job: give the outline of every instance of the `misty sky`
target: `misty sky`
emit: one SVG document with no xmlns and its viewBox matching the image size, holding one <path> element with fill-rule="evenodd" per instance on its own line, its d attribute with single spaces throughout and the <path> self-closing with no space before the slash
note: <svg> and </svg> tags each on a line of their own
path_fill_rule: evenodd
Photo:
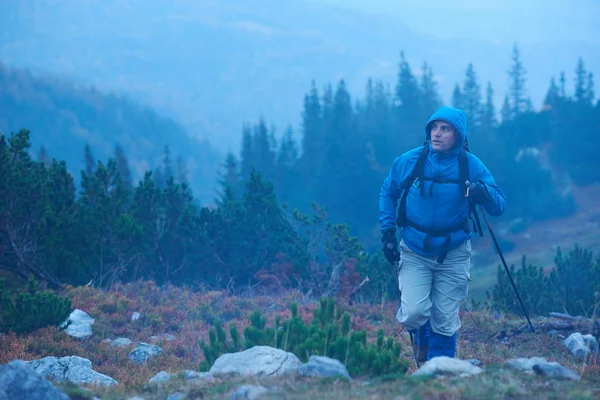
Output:
<svg viewBox="0 0 600 400">
<path fill-rule="evenodd" d="M 396 18 L 414 31 L 442 38 L 472 37 L 474 32 L 479 38 L 499 43 L 511 43 L 516 40 L 520 43 L 539 41 L 576 41 L 600 44 L 600 0 L 594 0 L 478 0 L 457 0 L 450 2 L 443 0 L 409 1 L 401 0 L 312 0 L 320 2 L 333 4 L 358 11 L 385 15 Z"/>
</svg>

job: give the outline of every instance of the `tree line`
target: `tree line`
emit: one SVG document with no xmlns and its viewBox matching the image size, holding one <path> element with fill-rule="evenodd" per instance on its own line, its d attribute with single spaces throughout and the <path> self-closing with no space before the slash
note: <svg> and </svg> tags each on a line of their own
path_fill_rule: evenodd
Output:
<svg viewBox="0 0 600 400">
<path fill-rule="evenodd" d="M 401 52 L 396 84 L 393 88 L 381 81 L 367 80 L 364 98 L 353 100 L 343 79 L 334 86 L 329 82 L 320 91 L 314 81 L 304 98 L 300 139 L 296 140 L 290 125 L 278 139 L 275 128 L 267 126 L 264 117 L 243 128 L 239 154 L 229 153 L 222 167 L 222 180 L 235 189 L 246 178 L 253 166 L 273 182 L 279 199 L 305 211 L 313 200 L 326 207 L 329 217 L 334 221 L 348 224 L 355 235 L 371 248 L 379 245 L 378 220 L 378 196 L 380 187 L 395 157 L 425 141 L 425 122 L 436 109 L 443 105 L 431 65 L 424 61 L 417 76 Z M 600 148 L 600 143 L 595 137 L 594 122 L 600 115 L 600 106 L 595 100 L 593 74 L 586 69 L 582 58 L 578 58 L 573 86 L 568 84 L 565 72 L 561 71 L 557 79 L 552 77 L 541 109 L 535 110 L 527 88 L 527 72 L 520 58 L 519 48 L 514 46 L 508 76 L 511 85 L 499 111 L 494 102 L 494 89 L 490 83 L 480 82 L 473 63 L 466 65 L 464 78 L 455 84 L 450 105 L 464 109 L 467 116 L 470 149 L 488 166 L 507 195 L 508 207 L 504 219 L 521 218 L 530 222 L 568 215 L 576 210 L 570 188 L 574 185 L 587 185 L 598 181 L 594 158 Z"/>
</svg>

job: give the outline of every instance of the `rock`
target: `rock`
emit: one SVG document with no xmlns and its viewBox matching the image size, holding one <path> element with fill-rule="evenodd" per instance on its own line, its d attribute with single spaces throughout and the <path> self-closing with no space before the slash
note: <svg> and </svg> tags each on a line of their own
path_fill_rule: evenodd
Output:
<svg viewBox="0 0 600 400">
<path fill-rule="evenodd" d="M 92 326 L 95 321 L 92 317 L 85 312 L 79 309 L 75 309 L 69 316 L 60 326 L 60 328 L 64 328 L 70 320 L 71 324 L 65 330 L 68 335 L 79 338 L 90 336 L 92 335 Z"/>
<path fill-rule="evenodd" d="M 111 347 L 119 347 L 123 348 L 128 346 L 131 345 L 132 341 L 130 339 L 121 337 L 114 340 L 115 341 L 109 340 Z"/>
<path fill-rule="evenodd" d="M 0 399 L 23 400 L 35 399 L 40 400 L 69 400 L 68 396 L 57 388 L 40 374 L 35 371 L 29 364 L 21 360 L 15 360 L 5 364 L 0 365 Z"/>
<path fill-rule="evenodd" d="M 464 376 L 469 376 L 478 374 L 484 371 L 483 369 L 474 365 L 469 361 L 443 356 L 433 358 L 424 363 L 419 369 L 412 374 L 415 376 L 434 375 L 443 374 L 450 374 Z"/>
<path fill-rule="evenodd" d="M 339 360 L 326 357 L 313 355 L 309 357 L 309 361 L 298 368 L 298 374 L 302 376 L 323 377 L 340 376 L 352 380 L 346 368 Z"/>
<path fill-rule="evenodd" d="M 597 347 L 597 343 L 595 338 L 589 334 L 585 337 L 579 332 L 573 333 L 564 340 L 563 343 L 571 352 L 576 358 L 581 359 L 585 359 L 588 354 L 592 351 L 595 351 Z"/>
<path fill-rule="evenodd" d="M 269 391 L 267 389 L 261 386 L 251 385 L 244 385 L 240 387 L 230 395 L 230 400 L 253 400 L 258 399 Z"/>
<path fill-rule="evenodd" d="M 59 358 L 52 356 L 48 356 L 43 358 L 26 362 L 37 372 L 48 379 L 56 381 L 68 381 L 79 384 L 90 384 L 98 386 L 112 386 L 119 383 L 109 376 L 99 373 L 93 370 L 91 360 L 76 356 L 67 356 Z"/>
<path fill-rule="evenodd" d="M 150 384 L 157 384 L 159 385 L 166 382 L 170 380 L 171 376 L 168 372 L 164 371 L 160 371 L 147 382 Z"/>
<path fill-rule="evenodd" d="M 166 334 L 162 336 L 164 337 L 163 338 L 167 341 L 171 341 L 176 339 L 176 337 L 174 335 L 170 334 Z"/>
<path fill-rule="evenodd" d="M 201 384 L 214 381 L 213 375 L 209 372 L 200 372 L 189 370 L 184 370 L 177 373 L 169 373 L 165 371 L 161 371 L 151 378 L 148 382 L 150 384 L 155 384 L 160 385 L 166 382 L 175 377 L 179 377 L 189 383 L 193 385 L 201 385 Z"/>
<path fill-rule="evenodd" d="M 533 374 L 533 366 L 537 364 L 542 364 L 547 362 L 546 358 L 536 357 L 530 358 L 522 358 L 510 359 L 503 364 L 508 367 L 516 370 Z"/>
<path fill-rule="evenodd" d="M 568 379 L 575 380 L 580 380 L 580 376 L 573 370 L 565 367 L 555 362 L 548 362 L 544 363 L 536 364 L 532 367 L 534 372 L 540 375 L 546 376 L 550 378 Z"/>
<path fill-rule="evenodd" d="M 543 375 L 552 378 L 564 378 L 576 380 L 580 379 L 579 375 L 574 371 L 563 366 L 555 362 L 548 362 L 545 358 L 535 357 L 530 358 L 522 358 L 512 359 L 505 362 L 505 366 L 530 374 L 534 374 Z"/>
<path fill-rule="evenodd" d="M 240 352 L 224 354 L 217 358 L 210 370 L 213 375 L 234 373 L 235 374 L 259 376 L 275 376 L 297 371 L 302 364 L 300 360 L 292 353 L 271 347 L 267 346 L 256 346 Z"/>
<path fill-rule="evenodd" d="M 189 370 L 184 370 L 183 375 L 184 379 L 189 383 L 195 385 L 199 385 L 210 382 L 213 382 L 214 380 L 212 373 L 208 372 L 200 372 Z"/>
<path fill-rule="evenodd" d="M 589 349 L 593 352 L 598 352 L 598 344 L 599 346 L 597 339 L 591 334 L 582 335 L 585 342 Z"/>
<path fill-rule="evenodd" d="M 139 312 L 135 311 L 137 312 L 133 312 L 131 319 L 131 321 L 135 321 L 139 320 L 141 316 Z"/>
<path fill-rule="evenodd" d="M 140 365 L 142 364 L 150 358 L 162 353 L 162 348 L 143 342 L 134 349 L 129 353 L 129 358 Z"/>
<path fill-rule="evenodd" d="M 480 360 L 476 359 L 468 359 L 466 361 L 477 367 L 481 367 L 483 364 Z"/>
</svg>

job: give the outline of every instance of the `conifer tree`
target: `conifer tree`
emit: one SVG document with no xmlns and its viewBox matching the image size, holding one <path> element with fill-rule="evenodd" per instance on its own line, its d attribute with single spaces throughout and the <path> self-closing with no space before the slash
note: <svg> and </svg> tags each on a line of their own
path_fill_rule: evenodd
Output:
<svg viewBox="0 0 600 400">
<path fill-rule="evenodd" d="M 550 83 L 550 85 L 546 94 L 544 102 L 545 105 L 554 106 L 556 105 L 560 97 L 560 93 L 559 88 L 556 84 L 555 79 L 556 78 L 552 77 Z"/>
<path fill-rule="evenodd" d="M 117 143 L 114 150 L 115 154 L 115 159 L 117 167 L 117 170 L 122 180 L 124 185 L 129 191 L 133 191 L 133 181 L 128 161 L 124 152 L 123 148 Z"/>
<path fill-rule="evenodd" d="M 484 134 L 488 134 L 497 127 L 498 122 L 496 117 L 496 113 L 494 104 L 493 99 L 494 92 L 492 87 L 491 82 L 488 82 L 486 90 L 486 101 L 483 107 L 481 130 Z"/>
<path fill-rule="evenodd" d="M 512 118 L 512 110 L 509 101 L 508 96 L 505 96 L 503 104 L 501 110 L 501 114 L 502 122 L 504 123 L 510 121 Z"/>
<path fill-rule="evenodd" d="M 520 52 L 516 43 L 513 47 L 512 60 L 512 64 L 509 73 L 510 83 L 510 96 L 511 118 L 519 115 L 525 111 L 527 107 L 527 100 L 525 82 L 526 71 L 520 57 Z"/>
<path fill-rule="evenodd" d="M 254 145 L 254 141 L 251 129 L 246 123 L 243 128 L 242 139 L 240 154 L 240 170 L 241 178 L 245 180 L 249 177 L 251 171 L 255 165 Z"/>
<path fill-rule="evenodd" d="M 587 103 L 587 92 L 586 88 L 587 72 L 582 58 L 579 57 L 576 70 L 575 84 L 574 97 L 577 102 L 582 103 Z"/>
<path fill-rule="evenodd" d="M 464 103 L 463 94 L 462 92 L 459 84 L 455 84 L 455 86 L 452 93 L 452 102 L 451 100 L 452 107 L 458 108 L 460 109 L 464 109 Z"/>
<path fill-rule="evenodd" d="M 474 131 L 481 125 L 482 113 L 480 86 L 477 81 L 477 78 L 472 63 L 469 63 L 465 73 L 465 79 L 463 84 L 462 101 L 464 110 L 466 114 L 467 124 L 468 129 Z"/>
<path fill-rule="evenodd" d="M 46 165 L 48 165 L 50 161 L 50 158 L 45 147 L 42 145 L 40 148 L 38 156 L 38 161 L 43 164 Z"/>
<path fill-rule="evenodd" d="M 90 147 L 88 143 L 87 142 L 84 148 L 84 162 L 85 170 L 86 174 L 91 176 L 94 172 L 96 168 L 96 163 Z"/>
</svg>

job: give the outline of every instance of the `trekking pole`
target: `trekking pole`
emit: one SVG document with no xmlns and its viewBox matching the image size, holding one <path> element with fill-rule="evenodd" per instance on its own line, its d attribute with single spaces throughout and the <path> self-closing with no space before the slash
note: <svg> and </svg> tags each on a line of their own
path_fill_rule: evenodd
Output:
<svg viewBox="0 0 600 400">
<path fill-rule="evenodd" d="M 511 275 L 504 257 L 502 252 L 497 241 L 494 233 L 488 220 L 486 216 L 485 210 L 480 206 L 479 207 L 480 211 L 484 219 L 487 226 L 496 248 L 512 286 L 515 292 L 532 331 L 535 333 L 535 330 L 532 324 L 522 301 L 519 293 L 513 279 Z"/>
</svg>

